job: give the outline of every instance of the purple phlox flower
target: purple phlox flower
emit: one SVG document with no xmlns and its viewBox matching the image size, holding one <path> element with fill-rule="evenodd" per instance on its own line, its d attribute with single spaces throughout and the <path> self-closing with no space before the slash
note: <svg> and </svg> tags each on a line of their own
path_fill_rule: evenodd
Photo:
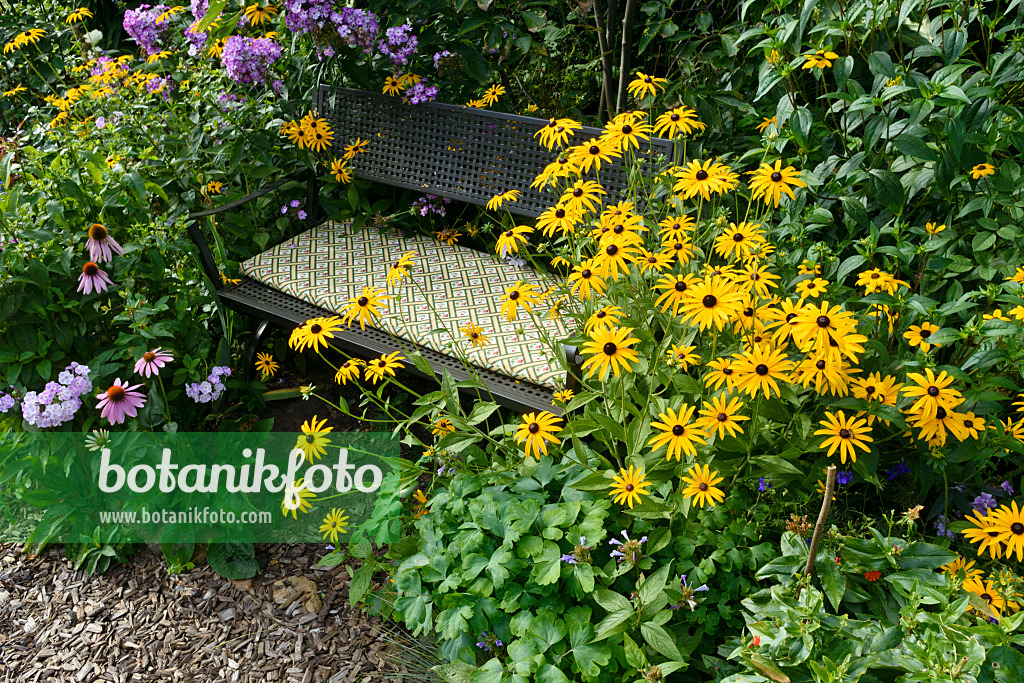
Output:
<svg viewBox="0 0 1024 683">
<path fill-rule="evenodd" d="M 187 384 L 185 390 L 187 396 L 197 403 L 208 403 L 217 400 L 226 388 L 221 378 L 230 376 L 231 372 L 230 368 L 226 367 L 214 367 L 207 379 L 202 382 Z"/>
<path fill-rule="evenodd" d="M 237 36 L 231 36 L 225 42 L 221 58 L 226 73 L 231 80 L 240 85 L 263 84 L 267 82 L 267 77 L 271 66 L 280 57 L 282 49 L 275 41 L 263 38 L 252 38 Z"/>
<path fill-rule="evenodd" d="M 124 254 L 123 249 L 102 224 L 94 223 L 88 228 L 88 238 L 86 242 L 86 246 L 89 251 L 89 257 L 91 261 L 97 264 L 107 262 L 112 262 L 114 254 L 119 255 Z"/>
<path fill-rule="evenodd" d="M 126 10 L 123 21 L 123 27 L 132 39 L 149 55 L 159 52 L 164 37 L 170 26 L 170 21 L 156 21 L 162 13 L 169 8 L 164 5 L 153 6 L 146 4 L 142 4 L 135 10 Z"/>
<path fill-rule="evenodd" d="M 90 261 L 83 265 L 81 274 L 79 277 L 79 283 L 78 292 L 83 292 L 87 295 L 96 292 L 97 294 L 107 291 L 108 286 L 113 285 L 113 283 L 105 272 L 95 263 Z"/>
<path fill-rule="evenodd" d="M 162 351 L 161 346 L 153 350 L 145 352 L 135 365 L 135 372 L 148 378 L 151 376 L 158 375 L 160 369 L 173 360 L 173 355 L 166 351 Z"/>
<path fill-rule="evenodd" d="M 96 396 L 100 400 L 97 406 L 101 411 L 101 417 L 106 418 L 111 425 L 124 423 L 126 417 L 136 417 L 138 409 L 145 405 L 146 397 L 140 392 L 135 391 L 140 385 L 129 386 L 117 378 L 108 390 Z"/>
<path fill-rule="evenodd" d="M 0 392 L 0 413 L 6 413 L 15 407 L 17 403 L 13 396 L 5 392 Z"/>
<path fill-rule="evenodd" d="M 948 521 L 944 515 L 939 515 L 934 523 L 934 525 L 937 531 L 937 536 L 951 539 L 955 539 L 955 534 L 946 528 L 946 525 Z"/>
<path fill-rule="evenodd" d="M 106 125 L 106 121 L 105 117 L 101 116 L 96 118 L 95 124 L 97 129 L 103 129 Z"/>
<path fill-rule="evenodd" d="M 840 485 L 845 485 L 851 482 L 853 478 L 852 471 L 850 470 L 839 470 L 836 474 L 836 482 Z"/>
<path fill-rule="evenodd" d="M 22 416 L 28 424 L 38 428 L 56 427 L 71 420 L 82 405 L 81 396 L 92 391 L 92 384 L 89 379 L 89 367 L 73 363 L 58 375 L 58 382 L 49 382 L 41 393 L 29 391 L 22 397 L 21 406 Z M 16 405 L 14 397 L 0 391 L 0 412 L 6 412 Z"/>
<path fill-rule="evenodd" d="M 433 59 L 435 69 L 439 68 L 439 64 L 443 58 L 452 56 L 452 53 L 447 50 L 442 51 L 434 54 Z"/>
<path fill-rule="evenodd" d="M 412 25 L 407 23 L 401 26 L 388 28 L 385 32 L 385 38 L 380 41 L 378 48 L 382 54 L 388 57 L 394 66 L 403 66 L 407 64 L 410 58 L 416 51 L 418 43 L 418 38 L 412 34 Z"/>
<path fill-rule="evenodd" d="M 435 100 L 437 99 L 439 90 L 437 86 L 429 85 L 423 81 L 415 84 L 406 92 L 410 103 L 414 105 Z"/>
<path fill-rule="evenodd" d="M 303 220 L 307 219 L 307 213 L 303 210 L 299 210 L 297 214 L 298 219 Z"/>
<path fill-rule="evenodd" d="M 1000 489 L 1005 492 L 1005 495 L 1014 495 L 1014 489 L 1008 480 L 1006 480 L 1000 484 Z"/>
<path fill-rule="evenodd" d="M 506 255 L 505 259 L 509 266 L 514 267 L 521 267 L 525 266 L 526 262 L 523 258 L 517 256 L 511 255 Z M 503 244 L 503 253 L 505 250 Z"/>
<path fill-rule="evenodd" d="M 301 205 L 301 201 L 299 200 L 292 200 L 289 205 L 293 208 L 299 208 Z"/>
<path fill-rule="evenodd" d="M 887 469 L 885 472 L 891 482 L 903 475 L 910 473 L 910 468 L 902 461 L 896 464 L 892 469 Z"/>
<path fill-rule="evenodd" d="M 972 508 L 983 515 L 987 517 L 987 510 L 999 506 L 994 496 L 986 492 L 983 492 L 972 501 Z"/>
<path fill-rule="evenodd" d="M 765 492 L 772 487 L 772 480 L 770 476 L 767 482 L 763 477 L 759 477 L 758 490 L 760 492 Z"/>
<path fill-rule="evenodd" d="M 280 211 L 281 215 L 287 214 L 288 210 L 288 206 L 286 205 L 282 205 Z"/>
</svg>

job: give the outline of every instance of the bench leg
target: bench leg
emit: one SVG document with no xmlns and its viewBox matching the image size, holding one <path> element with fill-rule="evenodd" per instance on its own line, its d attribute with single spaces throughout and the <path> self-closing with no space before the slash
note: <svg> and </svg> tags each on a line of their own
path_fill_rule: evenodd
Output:
<svg viewBox="0 0 1024 683">
<path fill-rule="evenodd" d="M 266 335 L 270 327 L 270 321 L 264 319 L 258 326 L 252 340 L 249 345 L 246 356 L 247 363 L 244 373 L 245 380 L 249 382 L 253 381 L 255 374 L 255 367 L 256 357 L 263 339 Z"/>
<path fill-rule="evenodd" d="M 562 348 L 569 366 L 569 371 L 566 377 L 565 388 L 574 392 L 578 392 L 580 388 L 580 377 L 582 373 L 582 359 L 578 354 L 579 349 L 575 346 L 562 344 Z"/>
</svg>

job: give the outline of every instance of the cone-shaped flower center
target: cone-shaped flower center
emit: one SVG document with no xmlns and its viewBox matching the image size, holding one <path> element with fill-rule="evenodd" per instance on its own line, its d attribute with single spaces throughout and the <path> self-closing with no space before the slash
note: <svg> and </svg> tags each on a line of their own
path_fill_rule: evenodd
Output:
<svg viewBox="0 0 1024 683">
<path fill-rule="evenodd" d="M 143 360 L 148 363 L 152 362 L 156 357 L 155 353 L 151 351 L 147 351 L 143 356 Z"/>
<path fill-rule="evenodd" d="M 607 342 L 603 347 L 603 351 L 605 355 L 609 356 L 613 356 L 617 351 L 617 347 L 615 343 L 611 342 Z"/>
<path fill-rule="evenodd" d="M 939 388 L 933 385 L 926 388 L 927 394 L 932 397 L 938 396 L 940 392 Z"/>
<path fill-rule="evenodd" d="M 702 303 L 705 308 L 714 308 L 717 304 L 717 299 L 714 295 L 708 294 L 702 298 Z"/>
<path fill-rule="evenodd" d="M 537 422 L 533 422 L 528 427 L 528 431 L 532 434 L 537 434 L 540 430 L 540 426 Z"/>
<path fill-rule="evenodd" d="M 841 438 L 846 439 L 847 439 L 851 437 L 851 433 L 848 429 L 842 428 L 844 429 L 840 429 L 838 434 Z"/>
<path fill-rule="evenodd" d="M 118 385 L 113 385 L 108 389 L 107 394 L 108 401 L 115 403 L 118 403 L 124 401 L 126 397 L 126 393 L 123 387 Z"/>
<path fill-rule="evenodd" d="M 705 482 L 701 482 L 698 486 L 699 490 L 702 491 L 707 491 L 709 487 L 707 483 Z"/>
<path fill-rule="evenodd" d="M 728 421 L 728 415 L 724 413 L 720 413 L 717 415 L 717 419 L 719 422 L 723 422 Z"/>
<path fill-rule="evenodd" d="M 772 181 L 777 183 L 781 181 L 782 179 L 782 175 L 780 172 L 776 171 L 772 173 L 770 177 Z"/>
<path fill-rule="evenodd" d="M 700 169 L 702 170 L 697 171 L 695 175 L 696 180 L 703 181 L 707 179 L 709 175 L 706 170 Z"/>
<path fill-rule="evenodd" d="M 685 427 L 678 424 L 672 427 L 672 432 L 674 436 L 682 436 L 685 431 Z"/>
<path fill-rule="evenodd" d="M 88 231 L 90 238 L 97 241 L 104 241 L 108 236 L 108 232 L 103 225 L 96 223 L 91 225 Z"/>
<path fill-rule="evenodd" d="M 360 307 L 365 307 L 369 303 L 369 299 L 367 297 L 363 296 L 359 298 L 357 302 Z"/>
<path fill-rule="evenodd" d="M 826 328 L 830 326 L 830 321 L 831 323 L 829 316 L 822 315 L 817 318 L 817 325 L 822 328 Z"/>
<path fill-rule="evenodd" d="M 764 376 L 769 374 L 769 370 L 766 364 L 762 364 L 756 365 L 755 370 L 756 374 L 761 375 L 759 376 Z"/>
<path fill-rule="evenodd" d="M 84 275 L 90 276 L 94 276 L 98 274 L 99 268 L 97 264 L 93 262 L 88 262 L 82 266 L 82 271 Z"/>
</svg>

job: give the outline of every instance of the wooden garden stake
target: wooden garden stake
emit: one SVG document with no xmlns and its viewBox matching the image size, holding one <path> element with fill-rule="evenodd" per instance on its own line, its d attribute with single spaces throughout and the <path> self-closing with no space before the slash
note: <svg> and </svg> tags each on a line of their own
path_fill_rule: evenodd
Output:
<svg viewBox="0 0 1024 683">
<path fill-rule="evenodd" d="M 837 469 L 835 465 L 830 465 L 826 472 L 826 478 L 824 498 L 814 530 L 811 541 L 808 559 L 803 574 L 810 577 L 814 571 L 816 558 L 820 546 L 821 536 L 823 532 L 826 520 L 830 510 L 836 479 Z"/>
</svg>

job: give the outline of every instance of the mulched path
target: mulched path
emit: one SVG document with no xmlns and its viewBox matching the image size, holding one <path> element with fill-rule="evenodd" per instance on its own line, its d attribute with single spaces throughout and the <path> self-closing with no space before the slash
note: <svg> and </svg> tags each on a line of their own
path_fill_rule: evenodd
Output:
<svg viewBox="0 0 1024 683">
<path fill-rule="evenodd" d="M 249 582 L 233 582 L 217 576 L 201 561 L 194 570 L 171 577 L 158 546 L 144 546 L 124 564 L 113 566 L 107 574 L 91 577 L 72 570 L 61 549 L 52 548 L 31 560 L 16 546 L 0 546 L 0 681 L 23 683 L 60 681 L 73 683 L 148 681 L 195 683 L 357 683 L 385 678 L 401 682 L 397 653 L 388 654 L 396 636 L 380 620 L 352 611 L 347 600 L 348 577 L 343 566 L 317 570 L 313 565 L 326 552 L 321 546 L 285 545 L 257 546 L 267 567 Z M 298 584 L 299 588 L 278 584 L 282 580 Z M 319 598 L 309 602 L 314 584 Z"/>
</svg>

